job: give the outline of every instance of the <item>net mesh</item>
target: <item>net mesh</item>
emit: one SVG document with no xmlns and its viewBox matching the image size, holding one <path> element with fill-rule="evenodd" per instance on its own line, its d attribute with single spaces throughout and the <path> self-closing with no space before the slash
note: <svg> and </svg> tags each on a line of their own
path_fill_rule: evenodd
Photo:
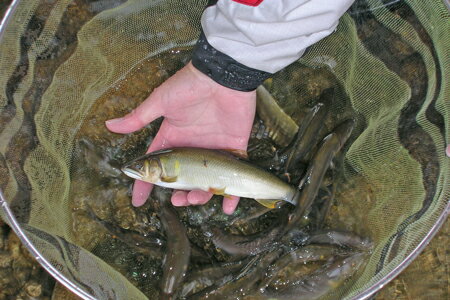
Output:
<svg viewBox="0 0 450 300">
<path fill-rule="evenodd" d="M 129 206 L 129 190 L 110 162 L 121 163 L 143 152 L 157 129 L 157 124 L 148 125 L 143 131 L 126 136 L 110 134 L 103 125 L 105 120 L 122 115 L 137 106 L 149 93 L 188 61 L 191 49 L 199 35 L 200 17 L 206 1 L 111 0 L 87 1 L 21 1 L 5 31 L 0 46 L 0 186 L 16 218 L 37 249 L 58 270 L 87 293 L 97 298 L 145 299 L 157 290 L 152 274 L 159 272 L 157 260 L 127 255 L 133 251 L 113 239 L 104 239 L 109 233 L 84 213 L 88 205 L 102 218 L 112 217 L 124 228 L 143 232 L 144 227 L 159 228 L 157 219 Z M 317 95 L 331 85 L 337 87 L 331 120 L 326 125 L 331 130 L 338 121 L 353 116 L 358 121 L 345 160 L 344 183 L 338 192 L 329 222 L 335 227 L 348 229 L 372 238 L 375 246 L 367 263 L 351 283 L 333 292 L 333 297 L 351 298 L 372 286 L 401 264 L 423 240 L 446 208 L 450 197 L 450 161 L 444 154 L 450 131 L 449 72 L 449 15 L 445 4 L 435 1 L 371 1 L 357 1 L 342 18 L 336 32 L 310 48 L 300 60 L 274 76 L 271 91 L 288 114 L 300 122 L 302 109 L 313 105 Z M 97 167 L 93 161 L 108 161 L 108 168 Z"/>
</svg>

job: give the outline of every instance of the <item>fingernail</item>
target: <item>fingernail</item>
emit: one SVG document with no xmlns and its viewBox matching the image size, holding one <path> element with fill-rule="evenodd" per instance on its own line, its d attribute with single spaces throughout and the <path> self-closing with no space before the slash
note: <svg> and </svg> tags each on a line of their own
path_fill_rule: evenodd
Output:
<svg viewBox="0 0 450 300">
<path fill-rule="evenodd" d="M 119 118 L 117 118 L 105 121 L 106 124 L 108 125 L 122 122 L 125 118 L 123 117 Z"/>
</svg>

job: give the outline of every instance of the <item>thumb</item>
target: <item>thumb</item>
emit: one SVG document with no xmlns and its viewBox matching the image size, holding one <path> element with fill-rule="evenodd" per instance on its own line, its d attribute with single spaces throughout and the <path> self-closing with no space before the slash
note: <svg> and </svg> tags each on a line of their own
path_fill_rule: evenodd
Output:
<svg viewBox="0 0 450 300">
<path fill-rule="evenodd" d="M 105 123 L 106 127 L 111 131 L 116 133 L 120 133 L 124 134 L 133 132 L 138 130 L 142 128 L 151 122 L 163 115 L 163 110 L 161 98 L 160 94 L 159 89 L 155 89 L 150 96 L 135 109 L 130 113 L 124 116 L 124 117 L 108 120 Z"/>
</svg>

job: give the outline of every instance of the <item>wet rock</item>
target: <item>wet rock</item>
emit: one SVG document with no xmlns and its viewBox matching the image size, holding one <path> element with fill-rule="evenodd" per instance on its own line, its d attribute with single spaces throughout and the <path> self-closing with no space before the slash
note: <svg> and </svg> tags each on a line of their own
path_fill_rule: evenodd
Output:
<svg viewBox="0 0 450 300">
<path fill-rule="evenodd" d="M 25 286 L 25 290 L 28 296 L 35 298 L 41 296 L 42 294 L 42 285 L 34 281 L 29 281 Z"/>
</svg>

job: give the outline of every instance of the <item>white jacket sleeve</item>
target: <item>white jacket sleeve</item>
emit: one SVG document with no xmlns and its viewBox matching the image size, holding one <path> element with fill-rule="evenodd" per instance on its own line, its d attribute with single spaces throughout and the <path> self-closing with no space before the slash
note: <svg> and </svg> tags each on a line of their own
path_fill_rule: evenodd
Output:
<svg viewBox="0 0 450 300">
<path fill-rule="evenodd" d="M 208 7 L 203 13 L 201 22 L 204 34 L 208 42 L 211 46 L 242 64 L 248 67 L 273 74 L 301 57 L 307 47 L 327 36 L 335 30 L 339 19 L 350 6 L 354 0 L 267 0 L 259 1 L 219 0 L 216 4 Z M 246 5 L 241 3 L 253 3 L 257 6 Z"/>
</svg>

